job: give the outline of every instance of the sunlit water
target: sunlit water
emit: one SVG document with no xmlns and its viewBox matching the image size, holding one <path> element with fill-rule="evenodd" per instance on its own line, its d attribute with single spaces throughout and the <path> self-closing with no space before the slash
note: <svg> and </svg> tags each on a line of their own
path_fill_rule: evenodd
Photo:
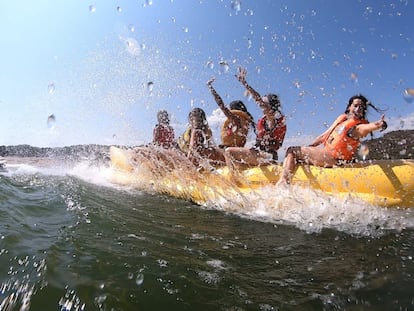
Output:
<svg viewBox="0 0 414 311">
<path fill-rule="evenodd" d="M 240 207 L 236 198 L 206 206 L 200 206 L 156 193 L 141 179 L 142 188 L 122 187 L 111 182 L 111 168 L 105 163 L 65 163 L 55 160 L 18 158 L 8 163 L 8 171 L 0 174 L 0 310 L 309 310 L 414 310 L 413 280 L 414 268 L 414 214 L 411 210 L 380 208 L 349 199 L 341 200 L 313 191 L 296 188 L 278 190 L 273 187 L 245 196 Z"/>
</svg>

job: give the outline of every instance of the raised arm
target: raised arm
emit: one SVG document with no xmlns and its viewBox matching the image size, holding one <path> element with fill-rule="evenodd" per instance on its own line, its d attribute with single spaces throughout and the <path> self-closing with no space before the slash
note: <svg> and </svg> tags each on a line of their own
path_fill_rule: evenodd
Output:
<svg viewBox="0 0 414 311">
<path fill-rule="evenodd" d="M 245 87 L 252 96 L 256 102 L 261 103 L 262 101 L 261 95 L 247 83 L 246 78 L 247 74 L 247 70 L 244 68 L 240 67 L 238 68 L 238 72 L 235 76 Z"/>
<path fill-rule="evenodd" d="M 247 74 L 247 70 L 245 68 L 239 67 L 238 69 L 238 73 L 235 75 L 237 79 L 241 82 L 252 96 L 256 102 L 265 113 L 266 111 L 270 112 L 271 108 L 270 104 L 269 103 L 264 101 L 261 95 L 247 83 L 246 78 Z"/>
<path fill-rule="evenodd" d="M 236 120 L 240 119 L 229 110 L 225 105 L 222 99 L 218 93 L 217 93 L 212 84 L 215 80 L 215 78 L 211 78 L 207 83 L 207 85 L 211 92 L 216 102 L 227 118 L 235 120 Z"/>
</svg>

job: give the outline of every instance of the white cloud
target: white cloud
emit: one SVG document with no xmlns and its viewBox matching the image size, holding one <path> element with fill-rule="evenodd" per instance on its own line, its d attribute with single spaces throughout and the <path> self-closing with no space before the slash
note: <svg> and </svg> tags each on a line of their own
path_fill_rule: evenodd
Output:
<svg viewBox="0 0 414 311">
<path fill-rule="evenodd" d="M 388 127 L 386 131 L 387 132 L 398 130 L 405 130 L 414 129 L 414 112 L 412 113 L 407 115 L 403 117 L 397 117 L 399 118 L 394 117 L 386 118 L 387 124 L 388 122 Z"/>
</svg>

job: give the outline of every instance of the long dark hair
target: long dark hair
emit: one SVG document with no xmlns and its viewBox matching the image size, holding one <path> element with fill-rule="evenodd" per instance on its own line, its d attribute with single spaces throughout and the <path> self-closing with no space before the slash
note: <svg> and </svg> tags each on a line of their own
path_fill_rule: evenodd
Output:
<svg viewBox="0 0 414 311">
<path fill-rule="evenodd" d="M 349 109 L 355 99 L 360 99 L 361 101 L 364 105 L 363 111 L 363 115 L 364 119 L 368 119 L 367 118 L 366 116 L 368 107 L 370 107 L 374 109 L 375 111 L 381 113 L 385 111 L 382 109 L 380 109 L 373 105 L 364 95 L 361 94 L 357 94 L 349 98 L 348 104 L 345 110 L 346 115 L 347 114 L 349 113 Z"/>
<path fill-rule="evenodd" d="M 267 94 L 264 96 L 268 98 L 269 104 L 274 112 L 281 112 L 281 103 L 278 95 L 271 93 Z"/>
<path fill-rule="evenodd" d="M 383 109 L 380 109 L 373 105 L 366 97 L 361 94 L 358 94 L 353 96 L 349 99 L 348 104 L 345 110 L 345 114 L 347 114 L 349 113 L 349 109 L 355 99 L 360 99 L 363 104 L 364 104 L 363 111 L 363 118 L 368 121 L 367 117 L 366 116 L 368 107 L 369 107 L 373 108 L 376 112 L 381 113 L 385 112 L 384 111 Z M 384 121 L 385 127 L 381 130 L 385 130 L 387 127 L 387 125 Z M 370 132 L 370 135 L 372 139 L 373 137 L 373 132 Z"/>
<path fill-rule="evenodd" d="M 158 123 L 163 124 L 169 124 L 170 120 L 168 112 L 165 110 L 159 110 L 157 114 L 157 117 Z"/>
<path fill-rule="evenodd" d="M 202 118 L 203 122 L 203 128 L 206 128 L 207 126 L 207 120 L 206 115 L 204 110 L 200 108 L 193 108 L 190 112 L 188 116 L 188 120 L 191 125 L 191 118 L 196 115 L 200 116 Z"/>
<path fill-rule="evenodd" d="M 247 109 L 244 103 L 240 100 L 233 100 L 229 105 L 230 109 L 233 110 L 239 110 L 244 112 L 249 115 L 250 120 L 250 124 L 253 129 L 253 130 L 256 135 L 256 129 L 255 122 L 253 117 Z"/>
</svg>

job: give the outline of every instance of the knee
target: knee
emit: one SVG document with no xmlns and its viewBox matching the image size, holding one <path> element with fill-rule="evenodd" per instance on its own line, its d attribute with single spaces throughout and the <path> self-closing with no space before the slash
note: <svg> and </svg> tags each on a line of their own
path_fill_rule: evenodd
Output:
<svg viewBox="0 0 414 311">
<path fill-rule="evenodd" d="M 301 147 L 297 146 L 291 146 L 290 148 L 289 146 L 286 152 L 286 156 L 292 155 L 292 156 L 296 158 L 301 152 Z"/>
</svg>

